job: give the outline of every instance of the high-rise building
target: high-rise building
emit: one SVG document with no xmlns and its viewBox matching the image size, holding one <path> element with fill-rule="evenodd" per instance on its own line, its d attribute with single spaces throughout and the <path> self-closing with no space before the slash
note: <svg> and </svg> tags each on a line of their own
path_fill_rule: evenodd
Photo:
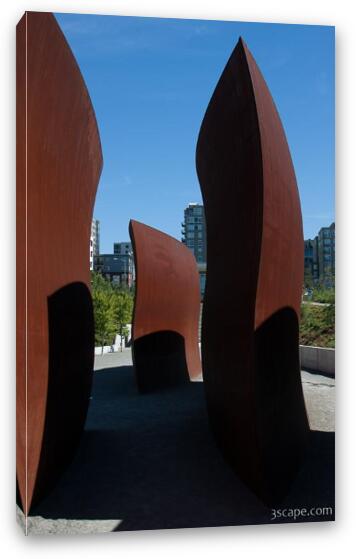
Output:
<svg viewBox="0 0 356 559">
<path fill-rule="evenodd" d="M 309 239 L 304 241 L 304 283 L 310 286 L 315 283 L 319 280 L 319 273 L 318 250 L 318 238 L 317 236 L 313 239 Z"/>
<path fill-rule="evenodd" d="M 93 217 L 91 226 L 90 245 L 89 253 L 90 263 L 90 270 L 94 270 L 94 258 L 99 255 L 100 251 L 100 222 Z"/>
<path fill-rule="evenodd" d="M 318 246 L 319 280 L 326 285 L 332 285 L 334 281 L 335 271 L 335 223 L 333 223 L 328 227 L 324 227 L 320 229 L 318 236 Z"/>
<path fill-rule="evenodd" d="M 333 223 L 328 227 L 321 228 L 318 234 L 315 238 L 304 241 L 304 280 L 305 284 L 312 283 L 321 283 L 327 286 L 333 285 L 335 273 L 335 224 Z"/>
<path fill-rule="evenodd" d="M 203 205 L 195 203 L 190 203 L 184 211 L 184 222 L 182 222 L 182 241 L 193 253 L 197 262 L 200 279 L 200 287 L 202 296 L 204 293 L 206 278 L 206 255 L 207 251 L 206 232 L 206 225 L 204 209 Z"/>
<path fill-rule="evenodd" d="M 206 263 L 206 225 L 203 205 L 195 203 L 190 203 L 184 211 L 184 221 L 182 224 L 182 242 L 192 251 L 195 256 L 197 263 Z"/>
<path fill-rule="evenodd" d="M 114 250 L 114 254 L 124 255 L 125 254 L 133 254 L 132 246 L 131 242 L 115 242 L 113 246 Z"/>
</svg>

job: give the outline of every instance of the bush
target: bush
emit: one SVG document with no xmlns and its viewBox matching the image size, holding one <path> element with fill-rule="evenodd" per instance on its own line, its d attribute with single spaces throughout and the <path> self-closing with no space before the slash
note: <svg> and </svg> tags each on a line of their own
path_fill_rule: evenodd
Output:
<svg viewBox="0 0 356 559">
<path fill-rule="evenodd" d="M 318 287 L 313 290 L 312 299 L 315 302 L 326 303 L 331 304 L 335 304 L 335 289 L 333 288 Z"/>
<path fill-rule="evenodd" d="M 334 305 L 330 304 L 326 306 L 319 306 L 308 304 L 303 304 L 301 308 L 300 335 L 300 343 L 303 345 L 310 345 L 322 347 L 335 347 L 335 309 Z"/>
</svg>

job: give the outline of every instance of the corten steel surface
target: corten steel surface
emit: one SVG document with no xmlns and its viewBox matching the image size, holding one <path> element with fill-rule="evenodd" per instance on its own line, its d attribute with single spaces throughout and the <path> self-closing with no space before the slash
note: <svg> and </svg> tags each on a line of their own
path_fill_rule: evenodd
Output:
<svg viewBox="0 0 356 559">
<path fill-rule="evenodd" d="M 199 135 L 196 158 L 198 174 L 203 196 L 207 223 L 207 275 L 202 324 L 202 362 L 210 422 L 221 450 L 237 472 L 256 493 L 267 502 L 273 502 L 283 497 L 298 470 L 308 438 L 309 429 L 301 385 L 299 359 L 299 317 L 303 277 L 303 241 L 301 211 L 295 175 L 287 142 L 275 105 L 263 77 L 245 43 L 240 39 L 225 68 L 206 111 Z"/>
<path fill-rule="evenodd" d="M 134 250 L 136 273 L 136 290 L 133 327 L 133 358 L 137 383 L 140 391 L 144 392 L 191 379 L 201 375 L 201 366 L 198 343 L 198 331 L 200 307 L 200 297 L 199 276 L 195 259 L 191 251 L 182 243 L 160 231 L 131 219 L 129 229 Z"/>
<path fill-rule="evenodd" d="M 52 13 L 28 13 L 19 22 L 17 28 L 17 467 L 18 489 L 24 512 L 28 512 L 32 503 L 41 498 L 55 482 L 74 452 L 85 421 L 91 386 L 94 349 L 94 324 L 89 282 L 89 245 L 92 211 L 102 164 L 101 148 L 95 116 L 85 84 L 69 47 Z"/>
</svg>

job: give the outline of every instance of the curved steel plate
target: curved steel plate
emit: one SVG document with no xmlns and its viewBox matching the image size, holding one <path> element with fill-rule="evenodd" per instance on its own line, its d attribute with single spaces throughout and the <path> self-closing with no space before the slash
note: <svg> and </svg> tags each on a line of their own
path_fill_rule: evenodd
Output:
<svg viewBox="0 0 356 559">
<path fill-rule="evenodd" d="M 134 249 L 136 270 L 136 291 L 133 328 L 133 356 L 139 390 L 144 391 L 174 383 L 185 378 L 194 378 L 202 374 L 198 343 L 198 331 L 200 307 L 200 299 L 199 276 L 194 256 L 187 247 L 175 239 L 158 230 L 131 219 L 129 229 Z"/>
<path fill-rule="evenodd" d="M 95 116 L 85 84 L 69 47 L 52 14 L 27 12 L 17 25 L 17 474 L 19 491 L 25 513 L 29 511 L 32 503 L 42 497 L 53 484 L 73 454 L 85 420 L 89 397 L 93 364 L 94 328 L 89 282 L 89 242 L 93 206 L 102 164 L 101 148 Z"/>
<path fill-rule="evenodd" d="M 283 127 L 266 84 L 250 52 L 241 38 L 225 68 L 206 111 L 199 135 L 196 158 L 198 174 L 203 196 L 207 225 L 207 262 L 208 270 L 202 321 L 202 360 L 210 420 L 219 445 L 228 460 L 243 479 L 266 501 L 276 501 L 284 495 L 296 473 L 303 455 L 309 431 L 300 378 L 298 329 L 303 277 L 303 240 L 300 204 L 294 171 Z"/>
</svg>

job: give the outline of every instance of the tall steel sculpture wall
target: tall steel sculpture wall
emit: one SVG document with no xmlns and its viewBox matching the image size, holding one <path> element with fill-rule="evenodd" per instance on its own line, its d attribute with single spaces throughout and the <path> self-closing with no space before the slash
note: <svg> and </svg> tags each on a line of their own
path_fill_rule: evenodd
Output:
<svg viewBox="0 0 356 559">
<path fill-rule="evenodd" d="M 198 139 L 196 160 L 198 175 L 203 195 L 207 225 L 207 278 L 202 321 L 202 363 L 210 421 L 218 443 L 225 456 L 239 474 L 261 498 L 268 502 L 276 501 L 285 494 L 298 469 L 308 437 L 309 430 L 300 377 L 298 332 L 303 276 L 303 241 L 301 212 L 296 180 L 285 134 L 270 92 L 250 52 L 241 38 L 223 72 L 205 114 Z"/>
<path fill-rule="evenodd" d="M 69 47 L 52 13 L 28 13 L 24 15 L 17 27 L 17 468 L 18 488 L 24 511 L 28 512 L 32 503 L 42 497 L 55 481 L 73 455 L 85 421 L 91 386 L 93 363 L 94 329 L 91 297 L 89 289 L 89 245 L 92 211 L 102 164 L 101 148 L 95 116 L 85 84 Z"/>
<path fill-rule="evenodd" d="M 136 378 L 139 390 L 144 392 L 170 385 L 201 375 L 201 366 L 198 343 L 198 333 L 200 306 L 199 276 L 194 256 L 182 243 L 158 230 L 131 219 L 129 229 L 134 249 L 136 272 L 136 293 L 133 326 L 133 356 Z"/>
</svg>

